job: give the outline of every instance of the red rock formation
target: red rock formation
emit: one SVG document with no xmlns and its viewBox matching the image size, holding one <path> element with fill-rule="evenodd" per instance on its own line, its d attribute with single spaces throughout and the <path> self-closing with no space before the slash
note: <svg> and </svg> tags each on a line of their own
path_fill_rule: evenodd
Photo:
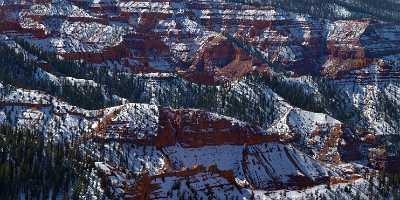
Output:
<svg viewBox="0 0 400 200">
<path fill-rule="evenodd" d="M 4 32 L 11 31 L 21 30 L 22 31 L 21 27 L 20 26 L 17 22 L 7 21 L 3 21 L 1 22 L 0 23 L 0 32 Z"/>
<path fill-rule="evenodd" d="M 266 65 L 264 65 L 240 48 L 226 38 L 220 35 L 216 35 L 209 38 L 203 46 L 197 53 L 195 58 L 191 66 L 181 74 L 185 78 L 193 82 L 211 85 L 225 83 L 223 82 L 239 79 L 254 70 L 263 71 L 266 69 Z M 257 66 L 254 69 L 253 66 Z"/>
<path fill-rule="evenodd" d="M 278 142 L 280 138 L 273 135 L 263 135 L 261 127 L 253 126 L 227 118 L 219 118 L 207 112 L 199 110 L 172 110 L 164 107 L 160 112 L 158 135 L 155 139 L 156 146 L 159 147 L 174 145 L 178 143 L 185 147 L 193 147 L 191 148 L 201 147 L 209 145 L 214 145 L 235 144 L 239 145 L 244 144 L 256 144 L 264 142 Z"/>
<path fill-rule="evenodd" d="M 331 34 L 326 43 L 327 49 L 328 58 L 326 62 L 327 63 L 321 72 L 324 75 L 335 78 L 339 78 L 343 75 L 355 69 L 363 68 L 371 64 L 373 60 L 366 55 L 365 48 L 361 42 L 361 37 L 362 35 L 369 25 L 370 21 L 368 20 L 354 20 L 352 21 L 339 21 L 333 24 L 334 29 Z"/>
<path fill-rule="evenodd" d="M 125 44 L 123 43 L 122 43 L 116 46 L 104 48 L 102 51 L 98 52 L 70 52 L 60 53 L 60 54 L 64 59 L 71 60 L 84 60 L 93 63 L 102 63 L 108 60 L 117 60 L 127 56 L 130 54 Z"/>
<path fill-rule="evenodd" d="M 150 177 L 146 175 L 137 183 L 135 187 L 131 188 L 127 188 L 127 192 L 125 196 L 125 199 L 145 200 L 150 199 L 154 199 L 171 198 L 171 196 L 165 196 L 167 191 L 163 191 L 161 184 L 161 182 L 167 181 L 171 181 L 173 183 L 181 182 L 183 178 L 191 181 L 185 182 L 192 188 L 192 192 L 197 192 L 201 193 L 203 189 L 203 183 L 209 191 L 213 190 L 217 191 L 219 190 L 223 190 L 228 193 L 239 190 L 241 189 L 236 185 L 232 171 L 226 171 L 220 170 L 215 167 L 216 166 L 207 168 L 200 166 L 195 166 L 194 168 L 182 171 L 167 173 Z M 173 188 L 177 190 L 180 190 L 180 188 Z"/>
<path fill-rule="evenodd" d="M 398 173 L 398 171 L 400 167 L 400 155 L 387 152 L 387 150 L 383 147 L 380 147 L 376 148 L 370 148 L 368 154 L 368 160 L 370 165 L 374 168 L 378 170 L 383 171 L 390 173 Z"/>
<path fill-rule="evenodd" d="M 186 109 L 175 110 L 168 108 L 159 108 L 159 123 L 156 135 L 147 135 L 143 138 L 137 138 L 136 133 L 130 130 L 125 125 L 129 122 L 119 121 L 113 121 L 113 118 L 117 116 L 120 110 L 116 110 L 102 120 L 94 131 L 92 135 L 94 139 L 103 141 L 110 140 L 115 140 L 123 142 L 131 142 L 139 144 L 154 145 L 160 149 L 164 147 L 176 145 L 178 143 L 184 147 L 190 147 L 194 148 L 215 145 L 229 145 L 257 144 L 265 142 L 281 142 L 281 138 L 275 135 L 266 135 L 260 127 L 250 125 L 246 123 L 200 110 Z M 112 132 L 113 137 L 108 136 L 108 132 Z"/>
<path fill-rule="evenodd" d="M 340 155 L 337 149 L 338 146 L 342 136 L 342 127 L 338 126 L 336 127 L 332 127 L 329 131 L 327 138 L 326 138 L 322 147 L 319 151 L 318 153 L 317 159 L 323 161 L 331 163 L 339 164 L 341 161 Z"/>
<path fill-rule="evenodd" d="M 160 122 L 159 132 L 155 140 L 156 146 L 161 147 L 171 145 L 178 143 L 185 147 L 200 147 L 210 145 L 237 144 L 256 144 L 266 142 L 279 141 L 278 136 L 264 135 L 260 127 L 250 125 L 238 122 L 225 118 L 212 119 L 215 118 L 209 113 L 199 110 L 173 110 L 166 108 L 160 110 Z"/>
<path fill-rule="evenodd" d="M 52 104 L 41 104 L 27 103 L 17 102 L 13 103 L 5 102 L 0 102 L 0 107 L 9 106 L 15 106 L 28 107 L 38 109 L 46 107 L 48 107 Z"/>
<path fill-rule="evenodd" d="M 14 6 L 0 6 L 0 19 L 1 17 L 0 24 L 0 34 L 1 32 L 14 31 L 21 31 L 21 27 L 16 19 L 11 18 L 8 16 L 12 15 L 13 9 L 19 10 L 21 7 L 16 5 Z"/>
</svg>

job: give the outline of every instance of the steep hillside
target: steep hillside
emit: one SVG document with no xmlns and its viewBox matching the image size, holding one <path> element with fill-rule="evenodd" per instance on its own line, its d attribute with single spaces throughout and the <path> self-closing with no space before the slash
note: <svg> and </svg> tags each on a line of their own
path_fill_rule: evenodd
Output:
<svg viewBox="0 0 400 200">
<path fill-rule="evenodd" d="M 20 198 L 43 198 L 43 195 L 85 199 L 329 199 L 395 199 L 399 197 L 400 141 L 399 63 L 400 55 L 400 26 L 398 22 L 399 3 L 395 1 L 345 1 L 279 1 L 208 1 L 52 0 L 0 1 L 0 124 L 4 126 L 0 135 L 17 147 L 13 150 L 0 147 L 1 157 L 0 176 L 13 181 L 12 188 Z M 30 174 L 24 171 L 37 164 L 37 158 L 50 167 L 49 147 L 58 149 L 56 159 L 65 160 L 61 165 L 70 167 L 73 180 L 66 182 L 58 181 L 58 176 L 54 175 L 56 184 L 45 182 L 41 190 L 14 187 Z M 23 157 L 17 152 L 35 143 L 44 144 L 31 151 L 40 152 Z M 23 130 L 32 130 L 37 140 L 15 143 L 10 134 L 29 139 L 31 133 Z M 16 165 L 14 160 L 22 160 L 23 166 L 14 171 L 9 168 Z M 0 193 L 0 199 L 7 196 Z"/>
<path fill-rule="evenodd" d="M 145 104 L 131 104 L 99 110 L 90 111 L 73 107 L 57 99 L 36 91 L 16 90 L 9 86 L 2 86 L 2 123 L 22 127 L 33 127 L 46 135 L 47 140 L 57 141 L 64 144 L 73 143 L 89 156 L 95 163 L 95 170 L 99 170 L 97 177 L 88 176 L 92 182 L 106 183 L 100 191 L 95 191 L 95 195 L 101 195 L 102 191 L 111 196 L 125 198 L 146 198 L 142 195 L 150 195 L 151 199 L 164 197 L 158 192 L 153 193 L 153 184 L 163 184 L 159 190 L 168 193 L 169 198 L 177 198 L 176 194 L 168 192 L 176 190 L 182 195 L 207 197 L 225 195 L 229 198 L 239 196 L 248 198 L 253 195 L 255 190 L 273 191 L 279 189 L 301 189 L 322 184 L 333 184 L 363 180 L 362 176 L 368 176 L 364 168 L 358 165 L 324 164 L 299 151 L 280 135 L 270 134 L 259 127 L 227 117 L 199 110 L 187 109 L 176 110 Z M 190 193 L 183 188 L 176 188 L 175 184 L 190 184 L 185 180 L 192 180 L 194 185 L 188 185 Z M 209 192 L 203 193 L 199 183 L 211 188 Z M 214 188 L 211 184 L 225 180 L 226 186 L 217 184 Z M 299 134 L 308 128 L 299 124 Z M 231 194 L 222 194 L 221 190 L 233 191 Z M 171 191 L 168 187 L 175 187 Z"/>
</svg>

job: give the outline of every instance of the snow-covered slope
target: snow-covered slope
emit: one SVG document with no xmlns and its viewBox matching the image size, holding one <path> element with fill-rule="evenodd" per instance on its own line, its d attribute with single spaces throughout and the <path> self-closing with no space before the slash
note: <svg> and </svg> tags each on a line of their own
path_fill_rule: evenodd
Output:
<svg viewBox="0 0 400 200">
<path fill-rule="evenodd" d="M 329 184 L 335 179 L 351 181 L 359 179 L 361 171 L 355 170 L 350 171 L 339 165 L 329 165 L 314 159 L 298 150 L 278 135 L 269 134 L 259 127 L 228 117 L 193 109 L 176 110 L 145 104 L 130 104 L 99 110 L 90 111 L 71 106 L 55 98 L 37 91 L 17 89 L 7 85 L 1 85 L 1 107 L 2 123 L 41 130 L 51 139 L 59 142 L 86 141 L 82 149 L 90 149 L 91 157 L 98 161 L 97 168 L 102 175 L 91 181 L 111 181 L 103 188 L 116 197 L 127 198 L 150 194 L 152 199 L 163 198 L 162 191 L 170 198 L 176 198 L 175 190 L 183 195 L 197 195 L 212 198 L 212 195 L 234 197 L 249 197 L 257 190 L 273 191 L 279 189 L 300 189 L 321 184 Z M 296 121 L 299 135 L 311 130 L 313 125 L 306 125 Z M 204 187 L 210 187 L 210 192 L 202 192 Z M 312 116 L 303 120 L 315 120 L 315 116 Z M 327 122 L 334 123 L 333 119 L 327 118 Z M 189 187 L 191 192 L 187 192 L 185 187 Z M 156 191 L 152 185 L 158 185 Z M 231 191 L 226 194 L 221 191 Z M 182 188 L 176 186 L 178 183 Z"/>
<path fill-rule="evenodd" d="M 253 1 L 200 0 L 196 1 L 64 0 L 0 1 L 0 46 L 6 46 L 28 65 L 17 64 L 0 66 L 3 81 L 0 87 L 0 123 L 14 126 L 40 130 L 50 141 L 79 143 L 82 152 L 89 152 L 95 167 L 91 175 L 91 183 L 103 183 L 97 193 L 109 195 L 109 199 L 177 199 L 181 198 L 228 199 L 314 199 L 318 197 L 330 199 L 366 198 L 375 185 L 367 179 L 377 169 L 383 170 L 396 167 L 400 160 L 395 141 L 386 141 L 400 132 L 399 73 L 400 26 L 396 23 L 356 17 L 372 15 L 350 10 L 347 2 L 337 0 L 327 9 L 335 12 L 326 19 L 316 18 L 298 11 L 302 10 L 271 6 Z M 355 189 L 349 192 L 348 187 Z"/>
</svg>

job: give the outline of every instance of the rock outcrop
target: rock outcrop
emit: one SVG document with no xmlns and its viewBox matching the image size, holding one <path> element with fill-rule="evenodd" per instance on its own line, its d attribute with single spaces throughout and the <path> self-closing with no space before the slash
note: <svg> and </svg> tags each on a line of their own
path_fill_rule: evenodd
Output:
<svg viewBox="0 0 400 200">
<path fill-rule="evenodd" d="M 350 183 L 360 191 L 362 198 L 368 198 L 368 178 L 375 170 L 398 172 L 399 158 L 396 145 L 381 138 L 400 133 L 400 104 L 398 100 L 400 92 L 400 28 L 398 24 L 370 19 L 338 20 L 316 18 L 251 1 L 201 0 L 197 1 L 65 0 L 32 0 L 10 1 L 0 0 L 0 44 L 12 49 L 32 65 L 32 72 L 15 76 L 19 79 L 35 80 L 35 84 L 22 86 L 36 90 L 30 90 L 0 84 L 0 124 L 41 130 L 48 139 L 60 142 L 85 142 L 82 148 L 90 152 L 90 158 L 95 160 L 96 181 L 101 181 L 101 189 L 112 195 L 110 199 L 187 199 L 193 197 L 209 199 L 262 198 L 284 198 L 281 193 L 289 191 L 290 197 L 307 198 L 316 191 L 322 191 L 322 197 L 350 199 L 357 195 L 351 192 L 341 193 Z M 113 106 L 96 110 L 83 109 L 37 90 L 54 91 L 54 95 L 62 96 L 61 81 L 78 87 L 84 84 L 99 88 L 101 98 L 107 99 Z M 88 68 L 83 69 L 81 74 L 52 71 L 47 53 L 55 53 L 60 59 L 84 62 Z M 25 66 L 8 66 L 12 69 Z"/>
</svg>

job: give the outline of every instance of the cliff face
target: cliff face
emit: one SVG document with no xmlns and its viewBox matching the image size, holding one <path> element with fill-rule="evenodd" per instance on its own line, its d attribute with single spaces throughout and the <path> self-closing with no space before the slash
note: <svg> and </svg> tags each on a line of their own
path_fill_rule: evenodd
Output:
<svg viewBox="0 0 400 200">
<path fill-rule="evenodd" d="M 293 13 L 267 6 L 219 1 L 186 1 L 182 2 L 168 1 L 143 1 L 139 2 L 127 1 L 110 1 L 98 3 L 87 1 L 22 1 L 20 2 L 4 2 L 0 8 L 1 12 L 4 17 L 0 30 L 10 35 L 24 35 L 31 44 L 57 53 L 67 59 L 76 60 L 83 59 L 89 62 L 104 65 L 109 61 L 116 61 L 120 65 L 137 72 L 147 72 L 184 70 L 184 77 L 196 82 L 211 84 L 224 82 L 242 77 L 252 70 L 265 67 L 259 62 L 265 60 L 271 63 L 279 63 L 285 68 L 299 74 L 321 74 L 334 78 L 341 77 L 354 70 L 367 67 L 379 57 L 395 54 L 399 43 L 395 36 L 399 34 L 397 25 L 365 19 L 361 20 L 346 20 L 336 21 L 322 20 L 303 15 Z M 245 41 L 246 46 L 237 46 L 217 33 L 229 34 L 235 39 Z"/>
<path fill-rule="evenodd" d="M 192 193 L 188 196 L 221 197 L 249 197 L 253 195 L 253 190 L 301 189 L 322 184 L 334 184 L 333 180 L 352 181 L 360 177 L 358 169 L 350 171 L 340 165 L 330 166 L 323 164 L 298 150 L 281 135 L 269 133 L 258 126 L 249 124 L 236 119 L 196 109 L 181 109 L 177 110 L 145 104 L 130 104 L 99 110 L 90 111 L 77 108 L 50 96 L 34 91 L 11 88 L 3 84 L 1 91 L 2 101 L 0 113 L 2 122 L 20 127 L 25 127 L 35 125 L 37 129 L 45 131 L 55 139 L 65 142 L 84 141 L 85 147 L 90 149 L 90 157 L 104 161 L 95 164 L 99 173 L 98 177 L 90 181 L 106 183 L 102 188 L 115 196 L 126 199 L 145 198 L 156 199 L 161 197 L 176 198 L 175 190 L 185 194 L 188 188 Z M 312 127 L 296 122 L 296 130 L 299 134 L 313 131 Z M 203 193 L 203 187 L 209 188 L 209 192 Z"/>
<path fill-rule="evenodd" d="M 322 65 L 325 74 L 336 76 L 338 72 L 345 70 L 346 72 L 357 67 L 364 67 L 375 57 L 379 55 L 393 54 L 396 50 L 398 29 L 395 25 L 367 20 L 325 21 L 267 6 L 219 1 L 187 1 L 183 2 L 167 1 L 143 1 L 139 2 L 127 1 L 105 2 L 97 3 L 86 1 L 22 1 L 20 2 L 4 2 L 1 7 L 1 12 L 5 17 L 1 30 L 10 33 L 27 34 L 31 43 L 58 53 L 68 59 L 84 59 L 90 62 L 103 63 L 108 60 L 120 60 L 119 64 L 140 71 L 170 71 L 178 67 L 184 69 L 191 65 L 198 69 L 202 57 L 209 56 L 204 62 L 216 55 L 211 55 L 210 49 L 217 40 L 213 35 L 224 32 L 238 38 L 242 38 L 271 62 L 279 62 L 298 73 L 320 73 Z M 234 58 L 220 58 L 218 63 L 204 68 L 220 68 L 229 64 Z M 212 82 L 212 78 L 225 77 L 226 73 L 210 75 L 206 73 L 204 80 Z M 251 68 L 254 63 L 235 63 L 245 69 Z M 226 80 L 236 77 L 242 77 L 244 72 L 228 76 Z M 219 56 L 226 54 L 233 56 L 232 52 L 220 50 Z M 330 63 L 335 63 L 331 70 Z"/>
<path fill-rule="evenodd" d="M 320 19 L 261 4 L 226 1 L 180 1 L 76 0 L 0 1 L 0 44 L 21 55 L 26 63 L 32 63 L 32 72 L 14 75 L 14 87 L 7 85 L 11 81 L 4 77 L 0 86 L 0 123 L 41 130 L 50 139 L 60 142 L 83 142 L 82 151 L 88 151 L 95 162 L 93 182 L 101 182 L 101 192 L 120 199 L 183 199 L 195 198 L 222 199 L 263 198 L 294 199 L 309 198 L 319 192 L 321 197 L 351 199 L 356 195 L 349 192 L 336 197 L 350 184 L 359 190 L 363 199 L 368 198 L 368 177 L 378 170 L 396 171 L 399 158 L 393 138 L 400 132 L 399 73 L 400 26 L 392 23 L 368 19 L 340 20 Z M 72 91 L 77 90 L 91 98 L 101 99 L 113 106 L 89 110 L 70 103 Z M 61 66 L 51 66 L 45 53 L 55 53 L 63 61 L 81 61 L 86 64 L 76 73 L 72 63 L 52 62 Z M 16 64 L 7 68 L 29 71 L 29 67 Z M 32 85 L 19 85 L 18 80 L 32 80 Z M 99 88 L 99 95 L 92 97 L 88 90 Z M 54 97 L 39 90 L 53 93 Z"/>
</svg>

